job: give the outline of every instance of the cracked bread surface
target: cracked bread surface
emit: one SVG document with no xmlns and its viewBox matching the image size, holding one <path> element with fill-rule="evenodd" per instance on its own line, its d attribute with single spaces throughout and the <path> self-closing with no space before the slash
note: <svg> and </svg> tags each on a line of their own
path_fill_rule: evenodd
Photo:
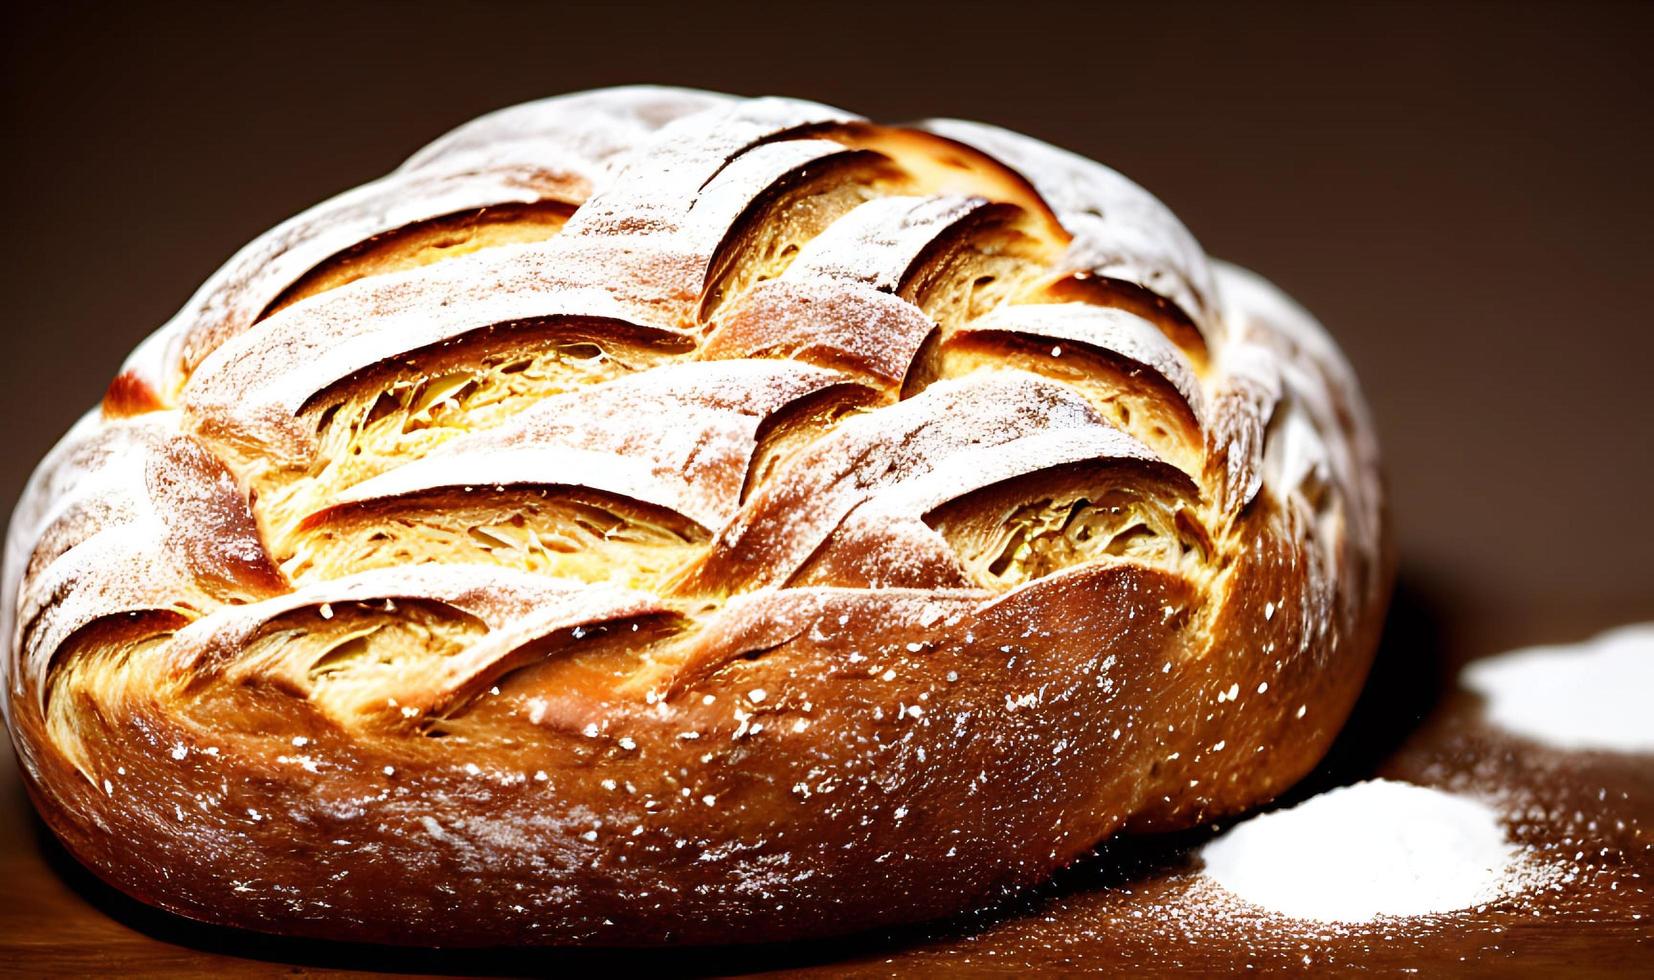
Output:
<svg viewBox="0 0 1654 980">
<path fill-rule="evenodd" d="M 6 547 L 4 707 L 31 797 L 71 853 L 128 894 L 198 920 L 312 937 L 426 945 L 718 943 L 809 937 L 960 913 L 1040 881 L 1116 832 L 1182 828 L 1269 800 L 1318 762 L 1357 696 L 1375 648 L 1392 572 L 1374 432 L 1351 370 L 1319 324 L 1262 278 L 1208 258 L 1163 204 L 1107 167 L 1008 131 L 950 120 L 891 127 L 810 102 L 630 86 L 547 99 L 481 117 L 421 150 L 395 173 L 302 213 L 244 248 L 126 362 L 104 400 L 43 461 L 15 510 Z"/>
</svg>

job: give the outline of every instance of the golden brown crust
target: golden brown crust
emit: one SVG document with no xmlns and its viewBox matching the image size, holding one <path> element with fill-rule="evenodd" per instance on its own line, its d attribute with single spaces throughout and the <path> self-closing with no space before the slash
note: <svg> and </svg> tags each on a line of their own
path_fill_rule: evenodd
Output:
<svg viewBox="0 0 1654 980">
<path fill-rule="evenodd" d="M 482 207 L 457 214 L 441 216 L 375 235 L 343 250 L 314 267 L 272 301 L 261 316 L 267 316 L 301 300 L 361 279 L 417 267 L 500 245 L 541 241 L 558 232 L 574 210 L 573 205 L 558 198 L 544 198 L 529 204 L 507 204 Z M 583 197 L 583 188 L 569 188 L 566 195 L 575 201 Z"/>
<path fill-rule="evenodd" d="M 102 412 L 111 417 L 126 417 L 165 409 L 165 404 L 158 392 L 138 374 L 124 370 L 110 384 L 101 403 Z"/>
<path fill-rule="evenodd" d="M 16 513 L 7 547 L 5 705 L 32 798 L 71 852 L 123 891 L 202 920 L 308 936 L 413 944 L 616 944 L 783 940 L 952 914 L 1040 880 L 1117 831 L 1179 828 L 1268 800 L 1314 766 L 1353 703 L 1374 649 L 1390 580 L 1376 452 L 1352 374 L 1317 324 L 1258 278 L 1207 259 L 1158 203 L 1112 170 L 974 123 L 887 128 L 814 104 L 632 88 L 549 101 L 487 117 L 437 142 L 388 179 L 320 207 L 249 246 L 123 368 L 103 406 L 44 461 Z"/>
</svg>

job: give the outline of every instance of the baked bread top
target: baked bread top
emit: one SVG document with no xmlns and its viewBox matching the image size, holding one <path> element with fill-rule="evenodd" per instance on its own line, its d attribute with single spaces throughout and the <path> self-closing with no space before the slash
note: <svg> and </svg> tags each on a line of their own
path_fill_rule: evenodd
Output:
<svg viewBox="0 0 1654 980">
<path fill-rule="evenodd" d="M 131 357 L 103 400 L 43 462 L 15 511 L 5 557 L 7 718 L 41 811 L 79 857 L 123 889 L 195 917 L 281 931 L 400 942 L 631 942 L 784 938 L 949 913 L 1044 876 L 1122 826 L 1177 827 L 1263 800 L 1308 770 L 1339 726 L 1369 663 L 1388 582 L 1376 445 L 1351 371 L 1315 321 L 1255 275 L 1212 261 L 1161 203 L 1108 168 L 1013 133 L 954 120 L 891 128 L 816 103 L 625 87 L 550 99 L 486 115 L 427 146 L 394 173 L 297 216 L 245 247 Z"/>
</svg>

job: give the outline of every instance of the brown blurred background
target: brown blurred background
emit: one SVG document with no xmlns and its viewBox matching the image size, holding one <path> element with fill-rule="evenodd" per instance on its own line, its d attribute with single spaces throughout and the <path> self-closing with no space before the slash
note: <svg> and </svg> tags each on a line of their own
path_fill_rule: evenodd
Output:
<svg viewBox="0 0 1654 980">
<path fill-rule="evenodd" d="M 749 7 L 427 2 L 336 3 L 145 5 L 13 2 L 5 18 L 5 315 L 0 414 L 9 423 L 0 494 L 9 504 L 36 460 L 102 389 L 126 353 L 243 242 L 302 207 L 384 172 L 426 140 L 484 110 L 564 91 L 639 80 L 810 97 L 888 121 L 951 114 L 1010 126 L 1108 162 L 1162 196 L 1212 252 L 1271 276 L 1322 318 L 1355 362 L 1385 438 L 1402 554 L 1410 574 L 1466 600 L 1518 609 L 1532 602 L 1654 613 L 1654 580 L 1644 548 L 1654 542 L 1654 410 L 1650 406 L 1654 144 L 1654 4 L 1135 4 L 1131 5 L 775 3 Z"/>
</svg>

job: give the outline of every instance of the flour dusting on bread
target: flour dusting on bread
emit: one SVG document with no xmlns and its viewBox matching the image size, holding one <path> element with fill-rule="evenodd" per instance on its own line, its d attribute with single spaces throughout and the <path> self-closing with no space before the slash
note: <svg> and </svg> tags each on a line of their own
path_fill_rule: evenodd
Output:
<svg viewBox="0 0 1654 980">
<path fill-rule="evenodd" d="M 1118 831 L 1181 828 L 1270 799 L 1316 764 L 1355 699 L 1374 649 L 1390 576 L 1373 430 L 1349 367 L 1316 322 L 1257 276 L 1207 259 L 1189 232 L 1153 196 L 1106 167 L 1004 130 L 954 120 L 896 128 L 813 102 L 634 87 L 569 95 L 495 112 L 443 136 L 390 175 L 311 209 L 247 245 L 126 362 L 104 401 L 42 464 L 15 512 L 5 554 L 6 716 L 43 815 L 74 853 L 119 887 L 196 919 L 330 938 L 424 944 L 729 942 L 819 935 L 952 914 L 1039 881 Z"/>
</svg>

